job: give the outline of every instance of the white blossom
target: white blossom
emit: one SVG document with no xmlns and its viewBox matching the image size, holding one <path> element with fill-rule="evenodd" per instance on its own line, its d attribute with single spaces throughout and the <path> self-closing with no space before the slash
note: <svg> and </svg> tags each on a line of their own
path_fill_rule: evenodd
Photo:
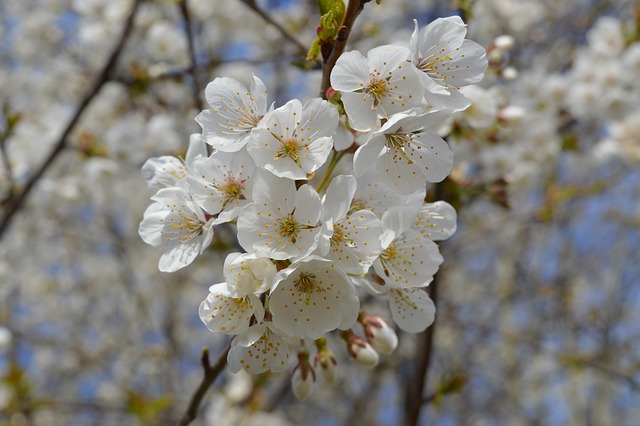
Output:
<svg viewBox="0 0 640 426">
<path fill-rule="evenodd" d="M 466 32 L 466 26 L 460 17 L 454 16 L 446 18 L 439 18 L 420 29 L 415 19 L 415 29 L 411 37 L 409 59 L 419 71 L 420 79 L 425 89 L 424 96 L 428 103 L 437 108 L 451 109 L 458 111 L 466 108 L 470 103 L 459 92 L 460 87 L 476 83 L 482 80 L 485 71 L 488 65 L 484 48 L 473 41 L 465 40 Z"/>
<path fill-rule="evenodd" d="M 296 190 L 294 181 L 284 178 L 279 178 L 269 173 L 261 173 L 255 178 L 253 190 L 253 203 L 247 205 L 240 213 L 238 220 L 238 239 L 242 247 L 248 251 L 255 251 L 260 254 L 275 259 L 282 259 L 301 258 L 311 253 L 318 246 L 318 235 L 321 230 L 319 223 L 321 211 L 321 203 L 319 195 L 310 185 L 304 185 Z"/>
<path fill-rule="evenodd" d="M 406 62 L 409 52 L 407 48 L 391 45 L 375 47 L 369 51 L 366 58 L 359 51 L 344 52 L 337 61 L 331 75 L 331 84 L 335 90 L 342 92 L 342 101 L 349 119 L 349 125 L 356 130 L 365 131 L 373 129 L 378 117 L 388 117 L 396 113 L 409 110 L 414 107 L 420 106 L 424 90 L 416 73 L 410 63 Z"/>
<path fill-rule="evenodd" d="M 146 243 L 155 247 L 163 247 L 168 250 L 161 256 L 158 266 L 160 270 L 166 272 L 173 272 L 188 265 L 207 248 L 213 237 L 213 220 L 206 217 L 205 213 L 193 200 L 189 192 L 183 187 L 172 187 L 159 190 L 151 199 L 155 202 L 146 209 L 138 231 L 140 236 Z"/>
<path fill-rule="evenodd" d="M 333 141 L 332 136 L 338 124 L 338 112 L 334 106 L 319 98 L 315 98 L 303 105 L 296 99 L 268 113 L 253 131 L 247 149 L 259 167 L 263 167 L 277 176 L 292 179 L 307 179 L 307 175 L 312 173 L 324 164 L 333 147 Z"/>
<path fill-rule="evenodd" d="M 350 328 L 356 322 L 359 306 L 359 301 L 356 291 L 346 274 L 338 269 L 331 261 L 312 256 L 291 265 L 277 274 L 274 286 L 269 298 L 269 305 L 273 318 L 273 323 L 284 332 L 290 335 L 302 338 L 318 339 L 326 333 L 337 328 L 344 329 Z"/>
<path fill-rule="evenodd" d="M 250 91 L 246 87 L 236 80 L 228 77 L 221 77 L 208 84 L 205 90 L 205 96 L 210 108 L 201 112 L 195 119 L 201 126 L 203 131 L 202 136 L 205 141 L 216 149 L 227 152 L 235 152 L 245 146 L 249 140 L 252 129 L 256 127 L 267 111 L 267 94 L 266 85 L 254 75 Z"/>
<path fill-rule="evenodd" d="M 193 172 L 187 176 L 187 180 L 193 193 L 193 198 L 209 215 L 217 215 L 215 222 L 220 223 L 226 222 L 236 219 L 241 209 L 251 202 L 252 183 L 255 167 L 253 161 L 244 149 L 233 153 L 217 152 L 207 158 L 200 157 L 192 165 Z"/>
</svg>

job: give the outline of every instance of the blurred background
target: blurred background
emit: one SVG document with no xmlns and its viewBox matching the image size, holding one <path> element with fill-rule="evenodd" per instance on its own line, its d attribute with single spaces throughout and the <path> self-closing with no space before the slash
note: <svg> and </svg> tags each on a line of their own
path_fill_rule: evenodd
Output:
<svg viewBox="0 0 640 426">
<path fill-rule="evenodd" d="M 318 381 L 309 400 L 298 403 L 289 390 L 290 373 L 251 376 L 224 372 L 204 399 L 195 425 L 640 425 L 640 67 L 640 4 L 632 0 L 385 0 L 367 3 L 355 26 L 347 49 L 367 50 L 383 43 L 407 44 L 416 18 L 421 25 L 443 16 L 461 15 L 468 24 L 468 37 L 486 47 L 490 64 L 483 83 L 464 92 L 474 104 L 441 129 L 456 154 L 453 175 L 432 191 L 458 209 L 458 232 L 441 246 L 445 262 L 437 276 L 437 323 L 421 335 L 400 334 L 400 347 L 371 371 L 352 364 L 340 339 L 328 342 L 339 357 L 337 383 Z M 221 262 L 235 246 L 233 229 L 217 229 L 212 247 L 192 265 L 171 275 L 157 271 L 160 250 L 144 245 L 136 230 L 151 196 L 139 172 L 146 158 L 162 155 L 184 155 L 190 134 L 201 130 L 193 118 L 205 107 L 204 86 L 219 75 L 248 83 L 253 73 L 264 80 L 277 107 L 293 97 L 305 100 L 319 95 L 321 72 L 303 60 L 315 36 L 319 15 L 315 1 L 253 0 L 0 0 L 0 425 L 175 425 L 202 377 L 200 358 L 204 345 L 215 358 L 227 339 L 210 333 L 196 313 L 211 284 L 222 281 Z M 389 318 L 387 308 L 372 301 L 369 309 Z"/>
</svg>

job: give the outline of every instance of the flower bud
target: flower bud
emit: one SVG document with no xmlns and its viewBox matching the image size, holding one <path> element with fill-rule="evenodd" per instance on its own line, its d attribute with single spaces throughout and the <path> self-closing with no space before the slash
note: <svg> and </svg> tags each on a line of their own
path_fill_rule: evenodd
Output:
<svg viewBox="0 0 640 426">
<path fill-rule="evenodd" d="M 506 80 L 515 80 L 519 75 L 519 73 L 516 68 L 510 66 L 505 68 L 504 68 L 501 73 L 503 78 Z"/>
<path fill-rule="evenodd" d="M 396 333 L 381 317 L 374 316 L 364 318 L 363 324 L 367 340 L 376 351 L 385 355 L 391 354 L 396 348 L 398 344 L 398 337 Z"/>
<path fill-rule="evenodd" d="M 291 383 L 293 392 L 295 396 L 298 400 L 303 401 L 310 395 L 313 388 L 313 384 L 315 380 L 315 374 L 307 374 L 305 376 L 302 368 L 296 368 L 293 373 Z"/>
<path fill-rule="evenodd" d="M 353 356 L 356 361 L 357 362 L 364 367 L 369 369 L 373 368 L 378 364 L 379 360 L 379 356 L 377 352 L 373 349 L 369 343 L 363 341 L 363 345 L 354 345 L 353 350 Z"/>
<path fill-rule="evenodd" d="M 499 120 L 509 123 L 516 123 L 522 120 L 526 116 L 526 111 L 523 107 L 514 105 L 509 105 L 499 110 L 497 116 Z"/>
<path fill-rule="evenodd" d="M 493 43 L 496 48 L 501 50 L 504 51 L 509 51 L 514 48 L 515 43 L 515 39 L 510 35 L 502 35 L 495 38 L 494 43 Z"/>
<path fill-rule="evenodd" d="M 336 378 L 336 369 L 337 361 L 331 349 L 326 346 L 326 340 L 324 337 L 316 341 L 316 346 L 318 350 L 315 355 L 314 360 L 314 366 L 316 369 L 320 368 L 320 372 L 326 381 L 330 383 L 334 383 Z"/>
<path fill-rule="evenodd" d="M 370 344 L 355 334 L 350 330 L 346 331 L 342 332 L 342 337 L 347 342 L 348 348 L 347 347 L 349 353 L 352 358 L 361 365 L 366 368 L 373 368 L 379 363 L 379 355 Z"/>
<path fill-rule="evenodd" d="M 305 350 L 298 353 L 299 363 L 294 367 L 291 382 L 292 390 L 295 396 L 298 400 L 303 401 L 310 395 L 313 388 L 313 383 L 315 382 L 316 378 L 315 372 L 309 362 L 309 353 Z"/>
<path fill-rule="evenodd" d="M 275 266 L 271 260 L 263 257 L 259 257 L 250 261 L 250 270 L 258 280 L 262 281 L 266 280 L 268 281 L 272 281 L 277 271 Z"/>
</svg>

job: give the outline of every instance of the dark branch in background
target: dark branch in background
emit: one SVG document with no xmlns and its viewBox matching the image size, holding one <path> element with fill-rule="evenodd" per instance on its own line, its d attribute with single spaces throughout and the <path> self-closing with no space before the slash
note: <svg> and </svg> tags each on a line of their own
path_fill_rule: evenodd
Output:
<svg viewBox="0 0 640 426">
<path fill-rule="evenodd" d="M 276 28 L 285 38 L 291 42 L 296 45 L 297 50 L 299 54 L 303 56 L 307 54 L 308 47 L 306 46 L 296 38 L 297 37 L 271 17 L 271 16 L 258 6 L 255 0 L 239 0 L 246 5 L 254 11 L 259 15 L 268 23 Z"/>
<path fill-rule="evenodd" d="M 418 338 L 417 351 L 414 374 L 415 380 L 407 382 L 405 402 L 405 426 L 411 426 L 418 425 L 418 421 L 423 404 L 432 400 L 423 397 L 424 391 L 428 382 L 429 374 L 429 368 L 431 363 L 433 351 L 433 344 L 436 325 L 435 319 L 434 323 L 424 332 L 420 334 Z M 436 275 L 429 287 L 429 294 L 434 303 L 437 307 L 438 291 L 438 280 Z"/>
<path fill-rule="evenodd" d="M 430 403 L 435 397 L 423 397 L 428 383 L 429 375 L 429 370 L 433 356 L 433 348 L 434 338 L 437 322 L 437 309 L 436 316 L 432 325 L 418 336 L 418 340 L 414 370 L 413 374 L 414 380 L 408 381 L 405 392 L 405 426 L 412 426 L 418 425 L 421 410 L 424 405 Z M 438 294 L 439 276 L 437 273 L 429 286 L 429 295 L 436 307 L 438 303 Z M 446 200 L 451 198 L 447 193 L 442 183 L 435 186 L 433 197 L 437 200 Z M 442 243 L 439 248 L 442 250 Z"/>
<path fill-rule="evenodd" d="M 210 388 L 224 368 L 226 364 L 226 359 L 231 346 L 230 342 L 218 357 L 213 365 L 210 364 L 208 349 L 206 347 L 203 351 L 201 360 L 204 371 L 204 375 L 200 384 L 192 396 L 188 408 L 177 424 L 179 426 L 186 426 L 197 417 L 197 413 L 199 406 L 207 391 Z"/>
<path fill-rule="evenodd" d="M 192 80 L 192 93 L 194 104 L 198 110 L 202 110 L 203 106 L 200 94 L 201 94 L 201 90 L 199 80 L 199 71 L 195 49 L 194 37 L 191 18 L 187 5 L 187 0 L 181 0 L 178 4 L 181 13 L 185 24 L 185 28 L 187 35 L 189 56 L 191 65 L 189 69 Z"/>
<path fill-rule="evenodd" d="M 350 32 L 357 18 L 364 8 L 364 5 L 372 0 L 350 0 L 344 15 L 343 21 L 339 29 L 330 54 L 323 64 L 323 72 L 320 96 L 324 99 L 326 99 L 326 91 L 331 86 L 330 79 L 331 72 L 336 62 L 343 52 L 344 52 Z"/>
<path fill-rule="evenodd" d="M 144 0 L 135 0 L 130 13 L 125 22 L 121 35 L 104 66 L 90 90 L 79 105 L 74 115 L 68 123 L 53 149 L 38 170 L 29 178 L 22 191 L 18 192 L 14 192 L 10 198 L 6 200 L 5 208 L 0 219 L 0 240 L 8 228 L 8 227 L 14 215 L 18 212 L 25 202 L 28 196 L 35 186 L 45 173 L 53 164 L 56 159 L 65 149 L 70 135 L 86 109 L 99 92 L 105 83 L 109 81 L 115 70 L 117 62 L 123 50 L 125 44 L 132 31 L 135 16 L 139 6 Z"/>
</svg>

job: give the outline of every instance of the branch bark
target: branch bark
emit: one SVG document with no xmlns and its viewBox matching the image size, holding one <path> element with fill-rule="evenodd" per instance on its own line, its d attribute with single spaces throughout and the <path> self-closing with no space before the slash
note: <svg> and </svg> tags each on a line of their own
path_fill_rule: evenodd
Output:
<svg viewBox="0 0 640 426">
<path fill-rule="evenodd" d="M 199 406 L 207 391 L 213 384 L 226 365 L 226 359 L 231 346 L 230 342 L 218 357 L 213 365 L 210 364 L 208 348 L 204 348 L 201 359 L 204 372 L 203 378 L 200 384 L 192 396 L 188 407 L 184 414 L 178 422 L 177 426 L 186 426 L 197 417 L 197 413 Z"/>
<path fill-rule="evenodd" d="M 345 50 L 348 38 L 355 21 L 364 8 L 364 5 L 372 0 L 350 0 L 344 15 L 343 21 L 338 31 L 338 34 L 333 44 L 331 52 L 323 64 L 323 72 L 321 90 L 320 96 L 324 99 L 326 99 L 326 91 L 331 86 L 330 79 L 330 74 L 338 59 Z"/>
<path fill-rule="evenodd" d="M 5 207 L 0 218 L 0 241 L 8 228 L 14 215 L 21 209 L 30 193 L 34 188 L 36 184 L 53 164 L 57 158 L 65 150 L 70 135 L 76 126 L 86 109 L 102 88 L 110 79 L 114 73 L 117 62 L 130 35 L 133 27 L 134 19 L 140 4 L 145 0 L 134 0 L 131 11 L 125 22 L 121 35 L 101 71 L 90 90 L 80 103 L 75 113 L 65 128 L 63 132 L 55 144 L 53 149 L 38 170 L 34 172 L 25 185 L 22 191 L 12 193 L 12 196 L 5 201 Z"/>
</svg>

